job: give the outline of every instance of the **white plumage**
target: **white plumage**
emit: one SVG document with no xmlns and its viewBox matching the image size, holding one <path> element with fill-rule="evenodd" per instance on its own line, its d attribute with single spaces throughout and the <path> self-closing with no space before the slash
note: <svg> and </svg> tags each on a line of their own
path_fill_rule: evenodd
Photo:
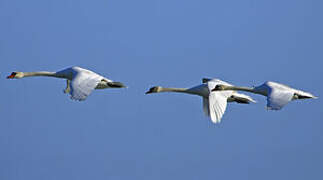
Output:
<svg viewBox="0 0 323 180">
<path fill-rule="evenodd" d="M 90 95 L 93 90 L 100 84 L 101 88 L 101 89 L 106 88 L 108 88 L 107 82 L 112 82 L 112 81 L 100 75 L 89 70 L 78 67 L 71 67 L 58 72 L 56 74 L 63 76 L 65 76 L 69 81 L 70 79 L 70 91 L 71 99 L 78 100 L 82 101 L 86 99 L 88 95 Z M 101 81 L 105 81 L 102 84 Z"/>
<path fill-rule="evenodd" d="M 213 123 L 220 123 L 223 115 L 225 113 L 227 102 L 234 102 L 243 103 L 247 104 L 251 102 L 256 102 L 252 98 L 244 94 L 237 93 L 236 91 L 223 91 L 211 92 L 217 85 L 230 85 L 229 83 L 222 81 L 218 79 L 203 79 L 203 84 L 190 88 L 165 88 L 158 86 L 150 88 L 150 89 L 146 94 L 152 93 L 167 92 L 175 92 L 191 94 L 195 95 L 202 96 L 203 100 L 203 110 L 206 115 L 210 117 Z"/>
<path fill-rule="evenodd" d="M 284 107 L 287 103 L 293 100 L 299 99 L 314 98 L 318 98 L 313 95 L 307 92 L 301 91 L 302 90 L 297 90 L 288 86 L 276 82 L 268 81 L 266 82 L 260 86 L 253 88 L 256 90 L 261 91 L 265 91 L 267 95 L 267 108 L 271 110 L 279 110 Z"/>
<path fill-rule="evenodd" d="M 215 123 L 220 123 L 221 119 L 225 112 L 227 106 L 227 102 L 240 101 L 237 99 L 245 99 L 244 103 L 255 102 L 251 97 L 244 94 L 237 93 L 236 91 L 211 91 L 218 85 L 230 85 L 228 86 L 232 85 L 228 83 L 218 79 L 212 79 L 206 83 L 209 91 L 209 108 L 210 116 L 211 120 Z"/>
<path fill-rule="evenodd" d="M 237 90 L 249 92 L 262 95 L 267 97 L 267 109 L 272 110 L 279 110 L 283 108 L 287 103 L 293 100 L 300 99 L 318 98 L 310 93 L 295 89 L 283 84 L 277 83 L 278 82 L 267 81 L 261 85 L 253 88 L 225 85 L 218 85 L 211 91 L 214 92 L 221 92 L 233 90 Z"/>
<path fill-rule="evenodd" d="M 122 88 L 126 86 L 119 82 L 115 82 L 89 70 L 78 67 L 72 67 L 56 72 L 48 72 L 44 71 L 38 72 L 14 72 L 6 78 L 17 78 L 17 79 L 26 77 L 37 76 L 47 76 L 67 79 L 67 86 L 64 92 L 71 94 L 71 99 L 76 100 L 82 101 L 86 99 L 91 93 L 94 89 L 117 88 Z"/>
</svg>

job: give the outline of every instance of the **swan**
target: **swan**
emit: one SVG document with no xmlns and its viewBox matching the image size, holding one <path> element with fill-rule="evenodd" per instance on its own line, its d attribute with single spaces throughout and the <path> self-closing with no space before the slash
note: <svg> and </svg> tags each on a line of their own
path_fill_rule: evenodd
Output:
<svg viewBox="0 0 323 180">
<path fill-rule="evenodd" d="M 146 94 L 166 92 L 172 92 L 183 93 L 201 96 L 203 99 L 203 108 L 205 115 L 210 117 L 213 123 L 220 123 L 223 115 L 226 109 L 227 102 L 235 102 L 239 103 L 248 104 L 251 102 L 256 102 L 252 98 L 244 94 L 237 93 L 236 91 L 222 91 L 212 92 L 211 90 L 215 88 L 217 84 L 218 85 L 230 85 L 230 84 L 219 79 L 212 79 L 202 78 L 202 84 L 191 88 L 167 88 L 159 86 L 152 87 L 146 93 Z"/>
<path fill-rule="evenodd" d="M 18 79 L 26 77 L 39 76 L 44 76 L 60 78 L 67 79 L 67 86 L 63 93 L 68 93 L 71 95 L 71 99 L 76 100 L 82 101 L 86 99 L 89 94 L 95 89 L 116 88 L 122 88 L 126 87 L 120 82 L 115 82 L 89 70 L 78 67 L 73 67 L 67 68 L 57 72 L 49 72 L 45 71 L 33 72 L 12 72 L 6 79 Z"/>
<path fill-rule="evenodd" d="M 318 98 L 310 93 L 295 89 L 283 84 L 277 83 L 278 82 L 267 81 L 261 85 L 252 88 L 248 87 L 244 87 L 225 85 L 216 85 L 212 92 L 220 92 L 227 90 L 232 91 L 232 90 L 249 92 L 262 95 L 267 97 L 267 110 L 279 110 L 283 108 L 289 101 L 300 99 L 305 99 L 314 98 L 314 99 Z"/>
</svg>

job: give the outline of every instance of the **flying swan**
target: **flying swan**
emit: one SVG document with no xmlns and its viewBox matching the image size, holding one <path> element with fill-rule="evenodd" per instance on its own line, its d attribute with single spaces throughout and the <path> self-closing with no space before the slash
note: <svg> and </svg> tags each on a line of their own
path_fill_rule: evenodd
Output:
<svg viewBox="0 0 323 180">
<path fill-rule="evenodd" d="M 86 99 L 89 94 L 95 89 L 116 88 L 124 88 L 125 86 L 119 82 L 115 82 L 89 70 L 78 67 L 72 67 L 56 72 L 49 72 L 45 71 L 35 72 L 12 72 L 10 76 L 6 77 L 9 79 L 18 79 L 26 77 L 39 76 L 46 76 L 60 78 L 67 79 L 67 86 L 63 93 L 68 93 L 71 95 L 71 99 L 76 100 L 82 101 Z"/>
<path fill-rule="evenodd" d="M 216 85 L 212 92 L 223 92 L 226 90 L 232 91 L 232 90 L 249 92 L 262 95 L 267 97 L 267 109 L 270 110 L 279 110 L 281 109 L 290 101 L 298 99 L 301 99 L 318 98 L 316 97 L 310 93 L 295 89 L 294 89 L 290 87 L 276 82 L 268 81 L 263 84 L 259 86 L 251 88 L 247 87 L 243 87 L 226 85 Z"/>
<path fill-rule="evenodd" d="M 244 94 L 237 93 L 236 91 L 216 91 L 212 92 L 211 90 L 215 88 L 218 85 L 223 85 L 232 86 L 228 83 L 217 79 L 209 79 L 205 78 L 202 80 L 203 84 L 190 88 L 166 88 L 158 86 L 153 87 L 145 94 L 165 92 L 170 92 L 185 93 L 195 95 L 202 96 L 203 100 L 203 108 L 205 115 L 209 116 L 213 123 L 220 123 L 223 115 L 226 109 L 227 102 L 235 102 L 239 103 L 248 104 L 251 102 L 256 102 L 252 98 Z"/>
</svg>

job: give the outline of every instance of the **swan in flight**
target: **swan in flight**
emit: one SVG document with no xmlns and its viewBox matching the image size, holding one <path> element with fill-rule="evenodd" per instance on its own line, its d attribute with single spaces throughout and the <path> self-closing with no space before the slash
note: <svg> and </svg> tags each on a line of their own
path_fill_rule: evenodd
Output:
<svg viewBox="0 0 323 180">
<path fill-rule="evenodd" d="M 146 94 L 154 93 L 167 92 L 172 92 L 185 93 L 195 95 L 202 96 L 203 100 L 203 108 L 205 115 L 209 116 L 213 123 L 220 123 L 222 117 L 226 109 L 227 102 L 235 102 L 239 103 L 248 104 L 251 102 L 256 102 L 252 98 L 244 94 L 237 93 L 236 91 L 216 91 L 212 92 L 211 90 L 215 88 L 218 85 L 223 85 L 232 86 L 228 83 L 217 79 L 209 79 L 205 78 L 202 80 L 203 84 L 190 88 L 166 88 L 158 86 L 152 87 Z"/>
<path fill-rule="evenodd" d="M 10 76 L 6 77 L 9 79 L 18 79 L 26 77 L 39 76 L 46 76 L 60 78 L 67 79 L 67 86 L 63 93 L 68 93 L 71 95 L 71 99 L 76 100 L 82 101 L 86 99 L 89 94 L 95 89 L 116 88 L 122 88 L 127 87 L 119 82 L 115 82 L 89 70 L 78 67 L 72 67 L 56 72 L 49 72 L 45 71 L 35 72 L 12 72 Z"/>
<path fill-rule="evenodd" d="M 249 92 L 262 95 L 267 97 L 267 109 L 270 110 L 279 110 L 281 109 L 290 101 L 298 99 L 301 99 L 318 98 L 316 97 L 310 93 L 295 89 L 294 89 L 290 87 L 276 82 L 268 81 L 263 84 L 259 86 L 251 88 L 247 87 L 242 87 L 226 85 L 216 85 L 212 92 L 223 92 L 226 90 L 232 91 L 232 90 Z"/>
</svg>

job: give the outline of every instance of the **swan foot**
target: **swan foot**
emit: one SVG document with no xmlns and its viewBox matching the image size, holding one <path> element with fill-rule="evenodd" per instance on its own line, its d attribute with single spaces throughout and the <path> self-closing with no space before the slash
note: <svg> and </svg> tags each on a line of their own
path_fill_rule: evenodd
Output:
<svg viewBox="0 0 323 180">
<path fill-rule="evenodd" d="M 70 93 L 70 88 L 67 88 L 62 91 L 66 94 Z"/>
<path fill-rule="evenodd" d="M 70 82 L 71 81 L 67 80 L 67 87 L 62 91 L 66 94 L 70 93 L 71 89 L 70 88 Z"/>
</svg>

